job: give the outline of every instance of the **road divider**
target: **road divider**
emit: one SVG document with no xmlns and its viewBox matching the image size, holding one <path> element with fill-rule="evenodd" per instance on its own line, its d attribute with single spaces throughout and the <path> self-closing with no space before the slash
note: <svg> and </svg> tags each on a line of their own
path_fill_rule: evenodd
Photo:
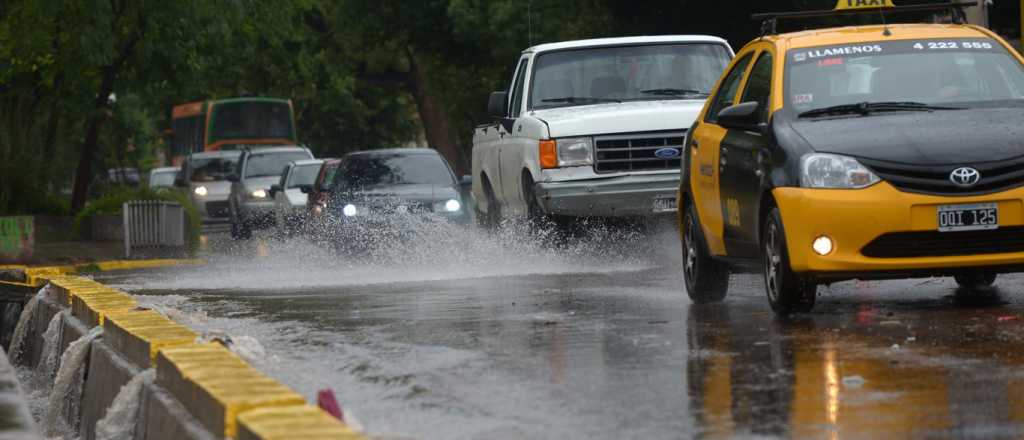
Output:
<svg viewBox="0 0 1024 440">
<path fill-rule="evenodd" d="M 355 439 L 363 437 L 342 422 L 318 408 L 309 405 L 303 396 L 281 383 L 261 373 L 218 341 L 204 341 L 201 335 L 153 310 L 142 308 L 132 295 L 84 277 L 72 275 L 64 268 L 34 271 L 28 277 L 30 282 L 42 287 L 39 304 L 22 314 L 19 326 L 28 329 L 22 347 L 11 348 L 34 354 L 47 344 L 55 344 L 61 352 L 74 341 L 89 344 L 89 357 L 77 373 L 85 380 L 78 386 L 69 386 L 71 392 L 60 411 L 72 434 L 77 434 L 84 440 L 98 440 L 96 426 L 116 398 L 126 402 L 126 395 L 117 396 L 122 388 L 140 374 L 152 370 L 156 380 L 132 381 L 139 394 L 129 399 L 137 409 L 136 420 L 124 420 L 126 430 L 141 430 L 133 436 L 150 440 L 229 438 L 251 440 L 272 440 L 290 438 L 317 439 Z M 59 341 L 44 341 L 42 330 L 53 319 L 63 320 Z M 111 262 L 104 267 L 131 268 L 160 267 L 152 262 Z M 33 369 L 40 362 L 39 355 L 19 357 L 23 366 Z M 99 328 L 103 332 L 91 342 L 80 337 L 100 334 Z M 108 419 L 100 432 L 111 432 Z"/>
</svg>

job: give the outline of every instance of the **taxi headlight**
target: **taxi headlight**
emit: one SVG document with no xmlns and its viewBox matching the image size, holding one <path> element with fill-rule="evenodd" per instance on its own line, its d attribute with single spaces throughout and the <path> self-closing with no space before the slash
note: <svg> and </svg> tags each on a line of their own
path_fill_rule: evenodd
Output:
<svg viewBox="0 0 1024 440">
<path fill-rule="evenodd" d="M 856 189 L 868 187 L 879 182 L 880 178 L 854 158 L 840 155 L 820 153 L 812 153 L 801 157 L 801 169 L 800 186 L 808 188 L 848 189 Z"/>
<path fill-rule="evenodd" d="M 592 145 L 592 140 L 588 137 L 570 138 L 557 139 L 557 147 L 558 167 L 577 166 L 587 166 L 593 164 Z"/>
<path fill-rule="evenodd" d="M 208 189 L 204 186 L 199 186 L 193 189 L 194 193 L 194 194 L 199 195 L 197 196 L 203 197 L 207 195 L 208 193 Z"/>
</svg>

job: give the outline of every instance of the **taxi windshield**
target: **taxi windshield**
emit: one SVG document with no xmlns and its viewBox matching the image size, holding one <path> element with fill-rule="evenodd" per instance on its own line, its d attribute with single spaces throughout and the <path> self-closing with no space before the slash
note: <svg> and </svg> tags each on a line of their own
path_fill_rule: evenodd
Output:
<svg viewBox="0 0 1024 440">
<path fill-rule="evenodd" d="M 878 103 L 912 103 L 920 105 L 939 105 L 965 107 L 1024 99 L 1024 68 L 995 40 L 984 38 L 941 40 L 909 40 L 794 49 L 787 55 L 786 78 L 786 107 L 800 114 L 837 106 Z"/>
<path fill-rule="evenodd" d="M 528 104 L 531 109 L 538 109 L 637 100 L 702 99 L 707 97 L 721 73 L 729 63 L 731 56 L 725 45 L 713 43 L 692 43 L 687 44 L 636 45 L 559 51 L 542 54 L 537 57 L 532 88 Z"/>
</svg>

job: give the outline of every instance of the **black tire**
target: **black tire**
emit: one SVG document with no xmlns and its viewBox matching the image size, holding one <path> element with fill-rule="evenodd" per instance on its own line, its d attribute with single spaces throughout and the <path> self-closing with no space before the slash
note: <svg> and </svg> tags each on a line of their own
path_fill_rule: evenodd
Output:
<svg viewBox="0 0 1024 440">
<path fill-rule="evenodd" d="M 528 173 L 524 171 L 521 181 L 522 187 L 522 195 L 527 207 L 527 219 L 531 226 L 535 228 L 552 227 L 554 222 L 552 218 L 545 213 L 539 201 L 536 196 L 534 189 L 535 184 L 532 178 Z"/>
<path fill-rule="evenodd" d="M 773 207 L 766 217 L 763 226 L 763 258 L 765 287 L 770 306 L 777 315 L 784 315 L 808 312 L 813 308 L 816 298 L 817 286 L 798 274 L 792 271 L 788 254 L 785 231 L 778 208 Z"/>
<path fill-rule="evenodd" d="M 977 290 L 983 290 L 991 288 L 997 278 L 997 274 L 989 272 L 973 272 L 953 276 L 955 280 L 960 287 L 966 290 L 972 291 Z"/>
<path fill-rule="evenodd" d="M 500 210 L 500 206 L 493 193 L 493 190 L 488 180 L 483 180 L 483 189 L 485 197 L 487 200 L 487 207 L 488 209 L 486 213 L 477 212 L 477 223 L 481 228 L 491 230 L 497 229 L 500 224 L 501 215 Z"/>
<path fill-rule="evenodd" d="M 701 304 L 719 302 L 723 300 L 727 294 L 730 276 L 728 267 L 710 256 L 696 212 L 692 204 L 687 204 L 682 220 L 682 246 L 684 283 L 689 297 L 695 303 Z"/>
</svg>

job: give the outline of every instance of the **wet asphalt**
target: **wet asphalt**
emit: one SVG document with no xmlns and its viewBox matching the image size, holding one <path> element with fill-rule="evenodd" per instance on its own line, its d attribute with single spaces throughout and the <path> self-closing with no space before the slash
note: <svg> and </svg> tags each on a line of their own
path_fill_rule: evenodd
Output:
<svg viewBox="0 0 1024 440">
<path fill-rule="evenodd" d="M 385 438 L 463 438 L 486 439 L 555 438 L 1023 438 L 1024 429 L 1024 276 L 1002 275 L 991 292 L 962 292 L 951 279 L 848 282 L 820 288 L 814 313 L 781 320 L 770 313 L 758 275 L 735 275 L 725 303 L 694 306 L 683 291 L 678 256 L 607 265 L 590 270 L 570 265 L 558 270 L 484 271 L 430 277 L 431 272 L 391 268 L 401 281 L 367 276 L 367 270 L 321 268 L 311 272 L 301 255 L 251 264 L 245 257 L 212 262 L 206 267 L 101 275 L 105 280 L 142 295 L 143 301 L 204 332 L 228 334 L 236 343 L 236 350 L 262 370 L 311 397 L 320 389 L 333 388 L 345 408 L 373 436 Z M 678 238 L 660 238 L 658 255 L 674 252 Z M 257 254 L 274 254 L 261 245 Z"/>
</svg>

